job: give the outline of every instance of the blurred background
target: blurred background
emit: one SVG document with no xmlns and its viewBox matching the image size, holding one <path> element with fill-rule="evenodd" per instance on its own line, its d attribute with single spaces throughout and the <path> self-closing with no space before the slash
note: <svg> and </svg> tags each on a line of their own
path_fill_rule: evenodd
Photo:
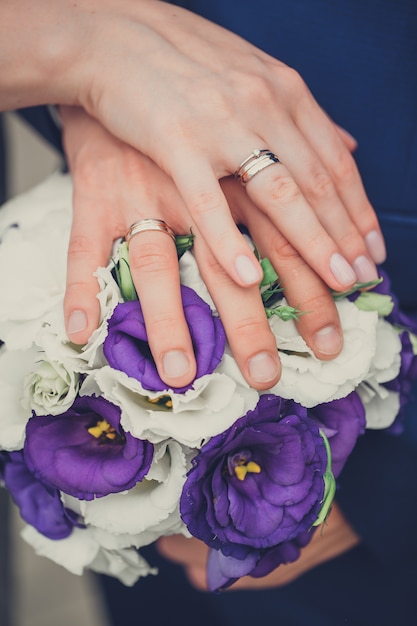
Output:
<svg viewBox="0 0 417 626">
<path fill-rule="evenodd" d="M 25 543 L 20 537 L 21 522 L 19 516 L 4 489 L 0 489 L 0 626 L 109 626 L 101 607 L 101 597 L 93 577 L 87 574 L 81 577 L 75 576 L 47 559 L 35 555 L 32 548 Z M 0 154 L 0 176 L 6 176 L 8 198 L 12 197 L 29 189 L 61 166 L 61 157 L 29 127 L 13 113 L 2 114 L 2 122 L 7 154 Z"/>
</svg>

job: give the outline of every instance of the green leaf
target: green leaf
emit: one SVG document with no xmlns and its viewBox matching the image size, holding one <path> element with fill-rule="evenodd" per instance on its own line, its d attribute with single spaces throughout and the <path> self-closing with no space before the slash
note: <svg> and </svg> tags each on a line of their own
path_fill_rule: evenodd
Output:
<svg viewBox="0 0 417 626">
<path fill-rule="evenodd" d="M 278 306 L 270 308 L 265 307 L 265 312 L 268 319 L 274 316 L 277 316 L 284 321 L 288 321 L 292 319 L 294 320 L 298 320 L 300 316 L 303 312 L 295 308 L 288 305 L 278 305 Z"/>
<path fill-rule="evenodd" d="M 326 436 L 321 429 L 320 434 L 323 439 L 327 455 L 327 462 L 326 469 L 323 475 L 324 485 L 324 492 L 321 509 L 316 520 L 313 524 L 313 526 L 318 526 L 325 522 L 329 514 L 330 510 L 336 491 L 336 482 L 332 470 L 332 458 L 330 446 Z"/>
<path fill-rule="evenodd" d="M 353 287 L 348 290 L 343 292 L 339 292 L 331 289 L 331 293 L 334 300 L 339 300 L 344 298 L 354 293 L 363 289 L 372 288 L 379 284 L 383 281 L 382 277 L 373 281 L 365 282 L 359 282 L 355 283 Z"/>
</svg>

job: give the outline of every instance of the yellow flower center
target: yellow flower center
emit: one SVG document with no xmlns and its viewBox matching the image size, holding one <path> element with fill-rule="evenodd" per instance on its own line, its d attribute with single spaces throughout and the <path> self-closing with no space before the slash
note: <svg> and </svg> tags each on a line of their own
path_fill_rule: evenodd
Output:
<svg viewBox="0 0 417 626">
<path fill-rule="evenodd" d="M 243 463 L 239 464 L 234 467 L 234 471 L 237 478 L 241 481 L 243 481 L 248 473 L 254 473 L 259 474 L 261 471 L 261 467 L 257 463 L 253 461 L 249 461 L 247 464 Z"/>
<path fill-rule="evenodd" d="M 153 398 L 147 397 L 148 402 L 156 405 L 163 406 L 167 408 L 172 408 L 172 401 L 170 396 L 166 395 L 162 395 L 155 398 Z"/>
<path fill-rule="evenodd" d="M 115 428 L 108 423 L 106 419 L 97 421 L 95 426 L 88 428 L 88 433 L 94 437 L 98 439 L 103 438 L 113 441 L 119 436 Z"/>
</svg>

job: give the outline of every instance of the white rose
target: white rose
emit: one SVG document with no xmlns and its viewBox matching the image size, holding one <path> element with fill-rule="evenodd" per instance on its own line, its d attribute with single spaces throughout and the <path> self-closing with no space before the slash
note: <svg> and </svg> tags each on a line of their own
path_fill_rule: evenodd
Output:
<svg viewBox="0 0 417 626">
<path fill-rule="evenodd" d="M 282 375 L 280 380 L 270 391 L 284 398 L 292 399 L 307 407 L 312 407 L 318 404 L 347 396 L 368 374 L 376 349 L 376 330 L 378 322 L 378 313 L 360 311 L 354 304 L 347 300 L 336 302 L 344 337 L 344 346 L 342 352 L 335 358 L 329 361 L 318 360 L 299 334 L 293 321 L 283 321 L 277 317 L 270 318 L 270 325 L 276 339 L 282 364 Z"/>
<path fill-rule="evenodd" d="M 34 411 L 38 415 L 57 415 L 65 412 L 73 403 L 76 397 L 79 387 L 79 375 L 71 370 L 67 370 L 61 363 L 46 361 L 42 361 L 37 366 L 35 371 L 30 374 L 25 378 L 24 385 L 24 389 L 23 406 Z"/>
<path fill-rule="evenodd" d="M 7 450 L 21 450 L 24 443 L 26 425 L 31 416 L 31 410 L 22 405 L 23 390 L 25 377 L 34 369 L 39 356 L 36 350 L 8 352 L 4 347 L 0 352 L 0 449 Z"/>
</svg>

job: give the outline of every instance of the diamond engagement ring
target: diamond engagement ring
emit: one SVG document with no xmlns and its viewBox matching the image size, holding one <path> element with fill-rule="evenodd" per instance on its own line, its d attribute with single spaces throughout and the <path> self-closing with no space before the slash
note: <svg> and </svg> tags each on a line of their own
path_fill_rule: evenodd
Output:
<svg viewBox="0 0 417 626">
<path fill-rule="evenodd" d="M 272 152 L 268 149 L 256 149 L 240 164 L 234 175 L 242 185 L 246 185 L 255 175 L 267 167 L 276 163 L 280 163 L 279 158 Z"/>
</svg>

